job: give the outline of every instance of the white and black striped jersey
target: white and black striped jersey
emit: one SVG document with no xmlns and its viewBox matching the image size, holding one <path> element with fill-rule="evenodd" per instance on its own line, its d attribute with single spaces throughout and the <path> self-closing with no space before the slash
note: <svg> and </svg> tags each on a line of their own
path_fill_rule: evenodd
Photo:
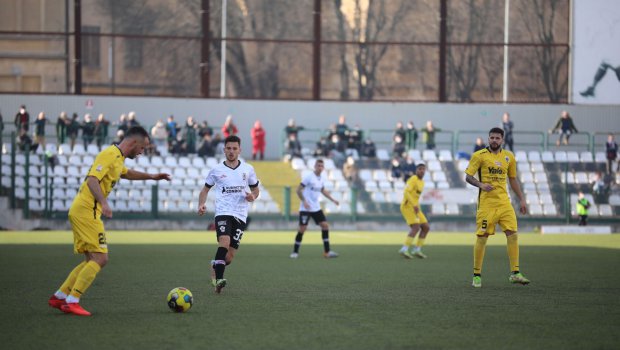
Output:
<svg viewBox="0 0 620 350">
<path fill-rule="evenodd" d="M 324 181 L 321 175 L 318 176 L 313 172 L 304 177 L 301 182 L 301 186 L 303 187 L 303 195 L 309 206 L 309 208 L 304 207 L 303 201 L 301 201 L 300 206 L 300 211 L 315 212 L 321 210 L 319 200 L 321 192 L 324 187 Z"/>
<path fill-rule="evenodd" d="M 231 168 L 223 162 L 219 164 L 208 173 L 204 185 L 210 188 L 210 193 L 215 193 L 215 216 L 226 215 L 230 215 L 236 217 L 246 223 L 249 206 L 249 202 L 245 198 L 250 189 L 258 186 L 259 182 L 253 167 L 246 163 L 240 161 L 236 168 Z"/>
</svg>

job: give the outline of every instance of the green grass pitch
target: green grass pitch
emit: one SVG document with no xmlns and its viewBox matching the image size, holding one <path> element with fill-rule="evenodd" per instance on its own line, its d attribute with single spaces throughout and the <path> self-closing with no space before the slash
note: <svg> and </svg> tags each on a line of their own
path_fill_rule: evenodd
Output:
<svg viewBox="0 0 620 350">
<path fill-rule="evenodd" d="M 215 295 L 209 284 L 208 265 L 215 252 L 214 232 L 109 232 L 110 261 L 83 298 L 82 305 L 94 315 L 86 318 L 63 314 L 47 306 L 47 299 L 81 258 L 72 254 L 72 238 L 70 232 L 0 232 L 0 295 L 3 301 L 0 315 L 3 343 L 14 349 L 417 349 L 617 349 L 620 317 L 620 235 L 520 235 L 522 271 L 533 281 L 528 287 L 508 284 L 508 262 L 503 234 L 490 238 L 483 271 L 483 289 L 471 288 L 471 274 L 473 234 L 430 232 L 424 251 L 430 257 L 425 260 L 404 260 L 397 253 L 406 233 L 331 232 L 332 247 L 342 255 L 332 260 L 322 259 L 320 233 L 315 230 L 307 232 L 298 260 L 288 259 L 295 233 L 247 231 L 236 259 L 225 271 L 229 284 L 220 295 Z M 165 299 L 169 290 L 178 286 L 190 288 L 196 303 L 188 313 L 176 314 L 169 311 Z"/>
</svg>

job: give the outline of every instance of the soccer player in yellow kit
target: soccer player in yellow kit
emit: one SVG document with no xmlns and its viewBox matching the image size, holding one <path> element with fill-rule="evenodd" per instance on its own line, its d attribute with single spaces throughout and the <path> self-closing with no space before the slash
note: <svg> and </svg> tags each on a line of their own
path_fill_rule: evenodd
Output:
<svg viewBox="0 0 620 350">
<path fill-rule="evenodd" d="M 74 253 L 84 254 L 85 259 L 73 269 L 58 291 L 51 296 L 48 302 L 50 307 L 57 308 L 64 312 L 82 316 L 92 315 L 80 306 L 79 302 L 82 295 L 94 281 L 98 272 L 108 263 L 108 251 L 105 231 L 101 216 L 112 218 L 112 211 L 106 198 L 121 178 L 131 180 L 171 180 L 170 175 L 164 173 L 150 174 L 127 169 L 124 164 L 126 158 L 132 159 L 141 154 L 149 143 L 149 137 L 147 132 L 143 127 L 136 126 L 129 129 L 120 144 L 110 146 L 98 154 L 74 200 L 68 214 L 74 237 Z"/>
<path fill-rule="evenodd" d="M 410 177 L 407 182 L 400 208 L 402 214 L 405 220 L 410 227 L 405 243 L 399 252 L 405 258 L 410 259 L 416 257 L 423 259 L 427 257 L 421 250 L 430 228 L 427 220 L 419 205 L 419 200 L 424 187 L 424 183 L 423 179 L 426 169 L 425 163 L 421 163 L 416 166 L 416 171 L 415 175 Z M 410 253 L 410 250 L 416 235 L 420 231 L 416 245 Z"/>
<path fill-rule="evenodd" d="M 474 153 L 465 172 L 467 182 L 480 189 L 476 219 L 477 229 L 474 250 L 474 261 L 472 286 L 478 288 L 482 286 L 481 273 L 487 239 L 489 235 L 494 235 L 497 223 L 505 233 L 507 238 L 507 250 L 511 272 L 508 279 L 512 283 L 528 284 L 531 282 L 519 271 L 519 252 L 516 215 L 511 203 L 507 188 L 507 178 L 520 203 L 520 213 L 527 214 L 526 204 L 518 182 L 516 178 L 516 162 L 513 154 L 502 147 L 504 132 L 501 128 L 492 128 L 489 132 L 488 147 Z M 478 180 L 473 176 L 477 174 Z"/>
</svg>

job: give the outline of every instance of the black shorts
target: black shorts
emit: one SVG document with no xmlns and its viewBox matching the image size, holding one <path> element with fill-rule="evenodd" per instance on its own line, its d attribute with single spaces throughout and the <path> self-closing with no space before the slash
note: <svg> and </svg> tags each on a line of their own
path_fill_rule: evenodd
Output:
<svg viewBox="0 0 620 350">
<path fill-rule="evenodd" d="M 230 237 L 231 239 L 230 247 L 238 249 L 246 226 L 244 222 L 237 218 L 233 216 L 225 215 L 220 216 L 215 216 L 215 224 L 216 234 L 218 238 L 221 236 L 226 235 Z"/>
<path fill-rule="evenodd" d="M 301 211 L 299 213 L 299 225 L 303 225 L 304 226 L 308 225 L 309 219 L 311 216 L 317 225 L 322 222 L 326 221 L 326 218 L 322 210 L 320 210 L 315 212 Z"/>
</svg>

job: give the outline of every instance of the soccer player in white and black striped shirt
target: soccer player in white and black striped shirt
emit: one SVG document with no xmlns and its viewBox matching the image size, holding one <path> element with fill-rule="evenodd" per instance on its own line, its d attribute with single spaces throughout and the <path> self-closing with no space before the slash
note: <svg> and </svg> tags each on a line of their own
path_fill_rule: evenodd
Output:
<svg viewBox="0 0 620 350">
<path fill-rule="evenodd" d="M 218 247 L 212 266 L 215 274 L 212 278 L 212 284 L 215 288 L 215 293 L 220 293 L 227 281 L 224 277 L 225 266 L 231 263 L 240 244 L 246 225 L 249 203 L 254 201 L 259 195 L 259 182 L 253 167 L 247 163 L 241 162 L 238 158 L 241 150 L 239 137 L 233 135 L 226 138 L 224 144 L 225 161 L 219 164 L 210 171 L 205 181 L 205 185 L 199 195 L 198 214 L 202 216 L 207 212 L 206 201 L 209 192 L 215 185 L 215 223 Z"/>
<path fill-rule="evenodd" d="M 317 159 L 314 166 L 314 171 L 303 178 L 296 192 L 301 201 L 299 215 L 299 228 L 295 239 L 294 250 L 289 257 L 293 259 L 298 259 L 299 251 L 304 233 L 311 217 L 321 228 L 324 250 L 323 256 L 326 258 L 333 258 L 338 257 L 337 253 L 330 250 L 329 233 L 329 226 L 326 218 L 319 204 L 319 197 L 322 194 L 337 205 L 339 204 L 324 187 L 324 182 L 321 174 L 324 168 L 324 163 L 322 159 Z"/>
</svg>

